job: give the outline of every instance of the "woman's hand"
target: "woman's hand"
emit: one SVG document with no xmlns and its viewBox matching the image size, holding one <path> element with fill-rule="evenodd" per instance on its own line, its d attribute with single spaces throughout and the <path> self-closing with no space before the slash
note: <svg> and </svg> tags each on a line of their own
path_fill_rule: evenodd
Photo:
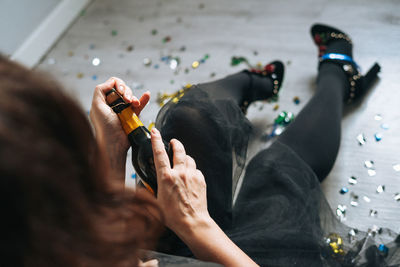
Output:
<svg viewBox="0 0 400 267">
<path fill-rule="evenodd" d="M 104 83 L 97 85 L 94 92 L 90 114 L 90 118 L 93 124 L 96 134 L 96 138 L 100 146 L 105 152 L 110 163 L 110 166 L 113 176 L 117 176 L 124 180 L 125 172 L 126 154 L 130 146 L 130 145 L 125 132 L 124 132 L 118 117 L 106 102 L 106 93 L 114 87 L 120 95 L 121 95 L 126 103 L 130 103 L 132 108 L 138 116 L 150 99 L 150 92 L 145 92 L 139 100 L 133 95 L 132 91 L 120 78 L 112 77 Z"/>
<path fill-rule="evenodd" d="M 178 235 L 188 246 L 198 259 L 220 263 L 226 266 L 257 266 L 257 264 L 232 242 L 210 216 L 207 209 L 206 186 L 205 180 L 203 175 L 196 167 L 195 161 L 191 157 L 187 155 L 183 146 L 178 140 L 171 140 L 173 152 L 173 166 L 172 168 L 159 132 L 154 127 L 151 132 L 151 139 L 157 176 L 158 190 L 157 201 L 164 215 L 166 225 Z"/>
<path fill-rule="evenodd" d="M 160 135 L 157 129 L 153 128 L 151 132 L 151 138 L 157 177 L 158 189 L 157 200 L 165 216 L 165 222 L 167 226 L 179 235 L 184 235 L 189 228 L 198 227 L 211 221 L 207 208 L 206 187 L 204 176 L 196 167 L 196 163 L 190 156 L 186 155 L 184 147 L 178 140 L 172 138 L 171 143 L 173 152 L 173 165 L 172 169 Z"/>
</svg>

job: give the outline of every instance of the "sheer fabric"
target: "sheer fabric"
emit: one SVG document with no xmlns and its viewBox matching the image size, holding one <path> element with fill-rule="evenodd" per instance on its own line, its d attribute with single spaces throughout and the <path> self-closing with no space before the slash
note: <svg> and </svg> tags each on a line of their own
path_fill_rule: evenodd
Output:
<svg viewBox="0 0 400 267">
<path fill-rule="evenodd" d="M 214 100 L 198 86 L 194 86 L 176 103 L 170 102 L 162 108 L 157 118 L 156 127 L 160 129 L 165 139 L 176 138 L 184 144 L 187 154 L 193 157 L 206 178 L 208 205 L 211 216 L 237 245 L 261 266 L 400 266 L 400 237 L 395 233 L 387 229 L 374 229 L 368 232 L 353 233 L 351 228 L 339 222 L 329 206 L 321 190 L 318 178 L 309 166 L 288 146 L 276 141 L 268 148 L 261 151 L 246 163 L 247 146 L 251 133 L 251 125 L 239 108 L 232 100 Z M 162 251 L 176 255 L 193 257 L 189 249 L 175 236 L 170 233 L 160 240 Z M 232 192 L 235 188 L 237 180 L 246 165 L 245 173 L 235 206 L 232 206 Z"/>
</svg>

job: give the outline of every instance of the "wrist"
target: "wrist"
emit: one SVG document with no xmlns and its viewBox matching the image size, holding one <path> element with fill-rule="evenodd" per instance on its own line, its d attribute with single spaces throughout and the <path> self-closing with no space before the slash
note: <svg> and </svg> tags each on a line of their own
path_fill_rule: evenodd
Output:
<svg viewBox="0 0 400 267">
<path fill-rule="evenodd" d="M 200 216 L 196 218 L 191 217 L 186 219 L 181 223 L 179 227 L 176 227 L 177 230 L 174 230 L 177 235 L 186 243 L 193 239 L 196 239 L 199 234 L 201 235 L 209 232 L 216 228 L 218 228 L 218 226 L 212 218 L 208 215 L 203 215 L 205 216 Z"/>
</svg>

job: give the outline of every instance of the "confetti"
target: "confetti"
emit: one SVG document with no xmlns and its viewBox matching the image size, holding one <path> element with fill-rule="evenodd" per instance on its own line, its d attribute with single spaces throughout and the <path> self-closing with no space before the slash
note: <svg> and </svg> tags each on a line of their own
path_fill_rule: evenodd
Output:
<svg viewBox="0 0 400 267">
<path fill-rule="evenodd" d="M 379 185 L 376 190 L 377 193 L 383 193 L 385 190 L 385 185 Z"/>
<path fill-rule="evenodd" d="M 400 201 L 400 193 L 395 193 L 394 196 L 394 200 L 396 201 Z"/>
<path fill-rule="evenodd" d="M 351 229 L 348 233 L 349 241 L 351 242 L 353 242 L 357 239 L 355 238 L 358 233 L 358 229 Z"/>
<path fill-rule="evenodd" d="M 400 170 L 400 164 L 395 164 L 394 166 L 393 164 L 393 169 L 397 172 L 399 172 Z"/>
<path fill-rule="evenodd" d="M 374 162 L 371 160 L 367 161 L 365 161 L 364 164 L 366 168 L 370 169 L 374 169 Z"/>
<path fill-rule="evenodd" d="M 153 127 L 154 129 L 155 123 L 151 121 L 150 122 L 147 128 L 148 128 L 148 129 L 150 132 Z"/>
<path fill-rule="evenodd" d="M 157 29 L 153 29 L 151 32 L 152 35 L 156 35 L 158 33 Z"/>
<path fill-rule="evenodd" d="M 339 194 L 344 194 L 348 193 L 349 189 L 346 187 L 342 187 L 339 192 L 341 193 Z"/>
<path fill-rule="evenodd" d="M 140 90 L 144 88 L 144 85 L 140 83 L 134 82 L 132 84 L 131 82 L 132 89 L 135 90 Z"/>
<path fill-rule="evenodd" d="M 93 75 L 92 78 L 92 80 L 97 80 L 97 75 Z"/>
<path fill-rule="evenodd" d="M 366 139 L 364 135 L 365 134 L 360 133 L 362 134 L 360 134 L 357 136 L 357 140 L 359 144 L 360 145 L 364 145 L 366 143 Z"/>
<path fill-rule="evenodd" d="M 349 184 L 353 185 L 357 184 L 357 178 L 353 176 L 351 176 L 348 180 Z"/>
<path fill-rule="evenodd" d="M 49 58 L 47 61 L 47 62 L 49 65 L 53 65 L 56 64 L 56 60 L 53 58 Z"/>
<path fill-rule="evenodd" d="M 205 5 L 204 3 L 200 3 L 199 5 L 199 9 L 204 9 Z"/>
<path fill-rule="evenodd" d="M 378 211 L 376 210 L 370 209 L 369 214 L 370 217 L 377 217 L 378 213 Z"/>
<path fill-rule="evenodd" d="M 389 250 L 389 248 L 383 244 L 380 244 L 378 247 L 378 249 L 383 255 L 385 258 L 388 254 Z"/>
<path fill-rule="evenodd" d="M 374 236 L 377 234 L 381 234 L 382 232 L 382 228 L 379 227 L 375 225 L 373 225 L 372 228 L 368 229 L 368 234 Z"/>
<path fill-rule="evenodd" d="M 185 74 L 189 73 L 189 68 L 185 68 L 184 70 Z"/>
<path fill-rule="evenodd" d="M 183 47 L 180 47 L 179 51 L 183 52 L 186 51 L 186 47 L 185 46 L 181 46 Z"/>
<path fill-rule="evenodd" d="M 293 101 L 297 106 L 300 102 L 300 98 L 297 96 L 296 95 L 293 99 Z"/>
<path fill-rule="evenodd" d="M 214 73 L 213 71 L 210 75 L 211 78 L 215 77 L 216 75 L 215 71 Z"/>
<path fill-rule="evenodd" d="M 150 58 L 144 58 L 143 60 L 143 64 L 147 67 L 151 66 L 152 62 Z"/>
<path fill-rule="evenodd" d="M 154 67 L 155 69 L 159 69 L 159 64 L 155 64 Z"/>
<path fill-rule="evenodd" d="M 174 84 L 175 81 L 174 80 L 170 80 L 170 84 Z"/>
<path fill-rule="evenodd" d="M 132 179 L 136 179 L 137 177 L 136 173 L 132 173 L 131 176 Z"/>
<path fill-rule="evenodd" d="M 374 136 L 376 141 L 378 142 L 382 140 L 383 135 L 380 133 L 376 133 Z"/>
<path fill-rule="evenodd" d="M 69 57 L 73 57 L 74 56 L 74 52 L 72 51 L 68 51 L 68 55 Z"/>
<path fill-rule="evenodd" d="M 332 250 L 333 253 L 335 254 L 344 255 L 345 253 L 343 249 L 343 240 L 340 235 L 339 235 L 335 233 L 332 233 L 326 238 L 326 242 Z"/>
<path fill-rule="evenodd" d="M 117 30 L 112 30 L 111 33 L 112 36 L 117 36 L 118 32 Z"/>
<path fill-rule="evenodd" d="M 76 76 L 78 79 L 82 79 L 84 75 L 82 72 L 78 72 L 76 75 Z"/>
<path fill-rule="evenodd" d="M 345 219 L 345 218 L 347 207 L 344 205 L 340 205 L 340 203 L 337 207 L 336 212 L 336 214 L 340 221 L 346 220 Z"/>
<path fill-rule="evenodd" d="M 192 66 L 193 69 L 197 69 L 200 63 L 198 62 L 200 61 L 194 61 L 191 66 Z"/>
<path fill-rule="evenodd" d="M 92 61 L 92 65 L 95 66 L 99 66 L 101 62 L 102 61 L 98 58 L 94 58 Z"/>
<path fill-rule="evenodd" d="M 351 206 L 355 207 L 359 205 L 358 201 L 359 197 L 359 196 L 352 192 L 350 196 L 351 196 L 351 198 L 350 202 Z"/>
<path fill-rule="evenodd" d="M 254 56 L 257 56 L 258 55 L 258 51 L 254 50 L 253 53 Z"/>
<path fill-rule="evenodd" d="M 275 104 L 273 108 L 274 112 L 275 111 L 279 109 L 279 105 L 277 104 Z"/>
<path fill-rule="evenodd" d="M 371 176 L 371 177 L 376 175 L 376 171 L 372 169 L 370 169 L 367 171 L 369 176 Z"/>
<path fill-rule="evenodd" d="M 171 41 L 171 37 L 169 36 L 167 36 L 163 38 L 162 41 L 164 43 L 170 42 Z"/>
<path fill-rule="evenodd" d="M 363 199 L 365 202 L 370 203 L 371 201 L 369 197 L 365 196 L 364 195 Z"/>
<path fill-rule="evenodd" d="M 169 63 L 169 67 L 173 70 L 174 70 L 178 67 L 179 63 L 179 59 L 178 58 L 174 58 L 170 60 Z"/>
<path fill-rule="evenodd" d="M 380 114 L 376 114 L 374 117 L 375 120 L 377 121 L 381 121 L 382 119 L 382 115 Z"/>
<path fill-rule="evenodd" d="M 245 63 L 249 65 L 248 60 L 244 57 L 239 57 L 233 56 L 231 59 L 231 66 L 236 66 L 242 63 Z"/>
<path fill-rule="evenodd" d="M 130 52 L 134 50 L 134 46 L 133 45 L 129 45 L 126 49 L 129 53 Z"/>
<path fill-rule="evenodd" d="M 95 49 L 95 44 L 90 44 L 89 47 L 90 51 L 91 50 Z"/>
<path fill-rule="evenodd" d="M 389 125 L 387 124 L 381 124 L 381 128 L 385 130 L 388 130 L 389 129 Z"/>
</svg>

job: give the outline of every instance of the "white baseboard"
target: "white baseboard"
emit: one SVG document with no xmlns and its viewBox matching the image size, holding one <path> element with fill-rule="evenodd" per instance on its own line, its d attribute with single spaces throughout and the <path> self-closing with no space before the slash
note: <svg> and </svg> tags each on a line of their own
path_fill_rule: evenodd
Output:
<svg viewBox="0 0 400 267">
<path fill-rule="evenodd" d="M 62 0 L 56 7 L 26 39 L 10 58 L 30 68 L 34 68 L 48 51 L 79 14 L 83 8 L 87 6 L 91 0 Z"/>
</svg>

